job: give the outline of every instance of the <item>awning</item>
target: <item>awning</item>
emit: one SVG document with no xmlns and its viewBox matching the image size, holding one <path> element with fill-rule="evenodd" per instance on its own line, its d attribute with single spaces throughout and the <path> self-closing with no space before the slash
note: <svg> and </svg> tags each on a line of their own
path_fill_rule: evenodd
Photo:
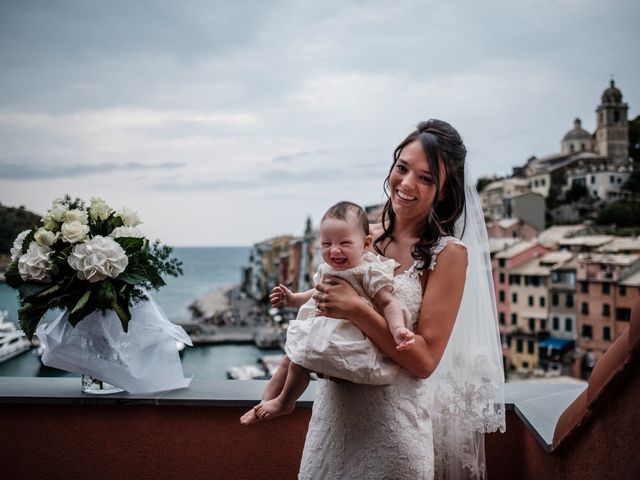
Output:
<svg viewBox="0 0 640 480">
<path fill-rule="evenodd" d="M 560 350 L 567 348 L 572 348 L 575 342 L 573 340 L 557 338 L 551 338 L 553 337 L 542 340 L 540 340 L 538 344 L 540 348 L 550 348 Z"/>
</svg>

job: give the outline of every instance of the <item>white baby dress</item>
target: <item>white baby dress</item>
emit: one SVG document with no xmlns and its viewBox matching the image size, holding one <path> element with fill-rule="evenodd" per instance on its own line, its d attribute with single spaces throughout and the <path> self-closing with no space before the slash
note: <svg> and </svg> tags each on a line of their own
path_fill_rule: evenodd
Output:
<svg viewBox="0 0 640 480">
<path fill-rule="evenodd" d="M 288 327 L 285 348 L 286 353 L 293 362 L 315 372 L 361 384 L 382 385 L 392 383 L 398 374 L 400 367 L 386 356 L 356 327 L 349 321 L 323 316 L 316 316 L 317 312 L 315 300 L 311 299 L 300 308 L 296 320 L 292 321 Z M 394 270 L 398 264 L 393 260 L 388 260 L 368 252 L 363 255 L 361 263 L 350 269 L 338 271 L 325 264 L 320 265 L 314 277 L 315 284 L 320 283 L 326 276 L 333 275 L 344 279 L 352 285 L 364 301 L 372 305 L 372 298 L 385 286 L 394 288 Z M 412 329 L 410 316 L 403 310 L 406 328 Z"/>
</svg>

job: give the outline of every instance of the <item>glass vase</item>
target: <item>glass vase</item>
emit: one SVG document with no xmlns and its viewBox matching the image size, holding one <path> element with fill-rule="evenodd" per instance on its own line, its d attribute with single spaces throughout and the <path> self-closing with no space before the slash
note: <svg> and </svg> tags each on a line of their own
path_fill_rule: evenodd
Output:
<svg viewBox="0 0 640 480">
<path fill-rule="evenodd" d="M 82 392 L 84 393 L 97 395 L 108 394 L 123 392 L 124 389 L 114 386 L 108 383 L 96 378 L 86 374 L 82 374 L 81 378 L 82 384 Z"/>
</svg>

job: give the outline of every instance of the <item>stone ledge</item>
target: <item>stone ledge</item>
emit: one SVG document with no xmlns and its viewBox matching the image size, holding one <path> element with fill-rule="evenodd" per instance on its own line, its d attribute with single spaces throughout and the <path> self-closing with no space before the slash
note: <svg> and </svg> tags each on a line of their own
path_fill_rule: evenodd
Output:
<svg viewBox="0 0 640 480">
<path fill-rule="evenodd" d="M 42 378 L 0 377 L 0 404 L 77 405 L 145 405 L 170 406 L 249 407 L 255 405 L 259 400 L 265 385 L 265 380 L 242 381 L 194 379 L 189 388 L 144 395 L 124 393 L 105 395 L 87 395 L 80 391 L 80 378 Z M 560 416 L 567 406 L 586 388 L 586 384 L 547 384 L 507 383 L 505 387 L 505 404 L 507 409 L 515 412 L 546 451 L 551 452 L 554 430 Z M 296 405 L 307 409 L 312 406 L 317 386 L 317 382 L 311 382 L 310 386 Z"/>
</svg>

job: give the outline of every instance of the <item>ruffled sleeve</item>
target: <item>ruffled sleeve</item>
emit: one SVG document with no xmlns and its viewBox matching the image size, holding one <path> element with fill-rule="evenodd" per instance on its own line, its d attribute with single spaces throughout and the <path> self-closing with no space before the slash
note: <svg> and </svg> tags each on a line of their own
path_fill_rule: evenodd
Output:
<svg viewBox="0 0 640 480">
<path fill-rule="evenodd" d="M 314 286 L 320 284 L 327 271 L 327 265 L 323 263 L 324 264 L 320 264 L 316 272 L 313 277 Z"/>
<path fill-rule="evenodd" d="M 395 270 L 399 264 L 394 260 L 385 258 L 368 252 L 363 255 L 362 262 L 365 267 L 363 277 L 363 287 L 368 296 L 373 299 L 378 292 L 383 288 L 387 286 L 394 288 L 394 274 Z"/>
</svg>

